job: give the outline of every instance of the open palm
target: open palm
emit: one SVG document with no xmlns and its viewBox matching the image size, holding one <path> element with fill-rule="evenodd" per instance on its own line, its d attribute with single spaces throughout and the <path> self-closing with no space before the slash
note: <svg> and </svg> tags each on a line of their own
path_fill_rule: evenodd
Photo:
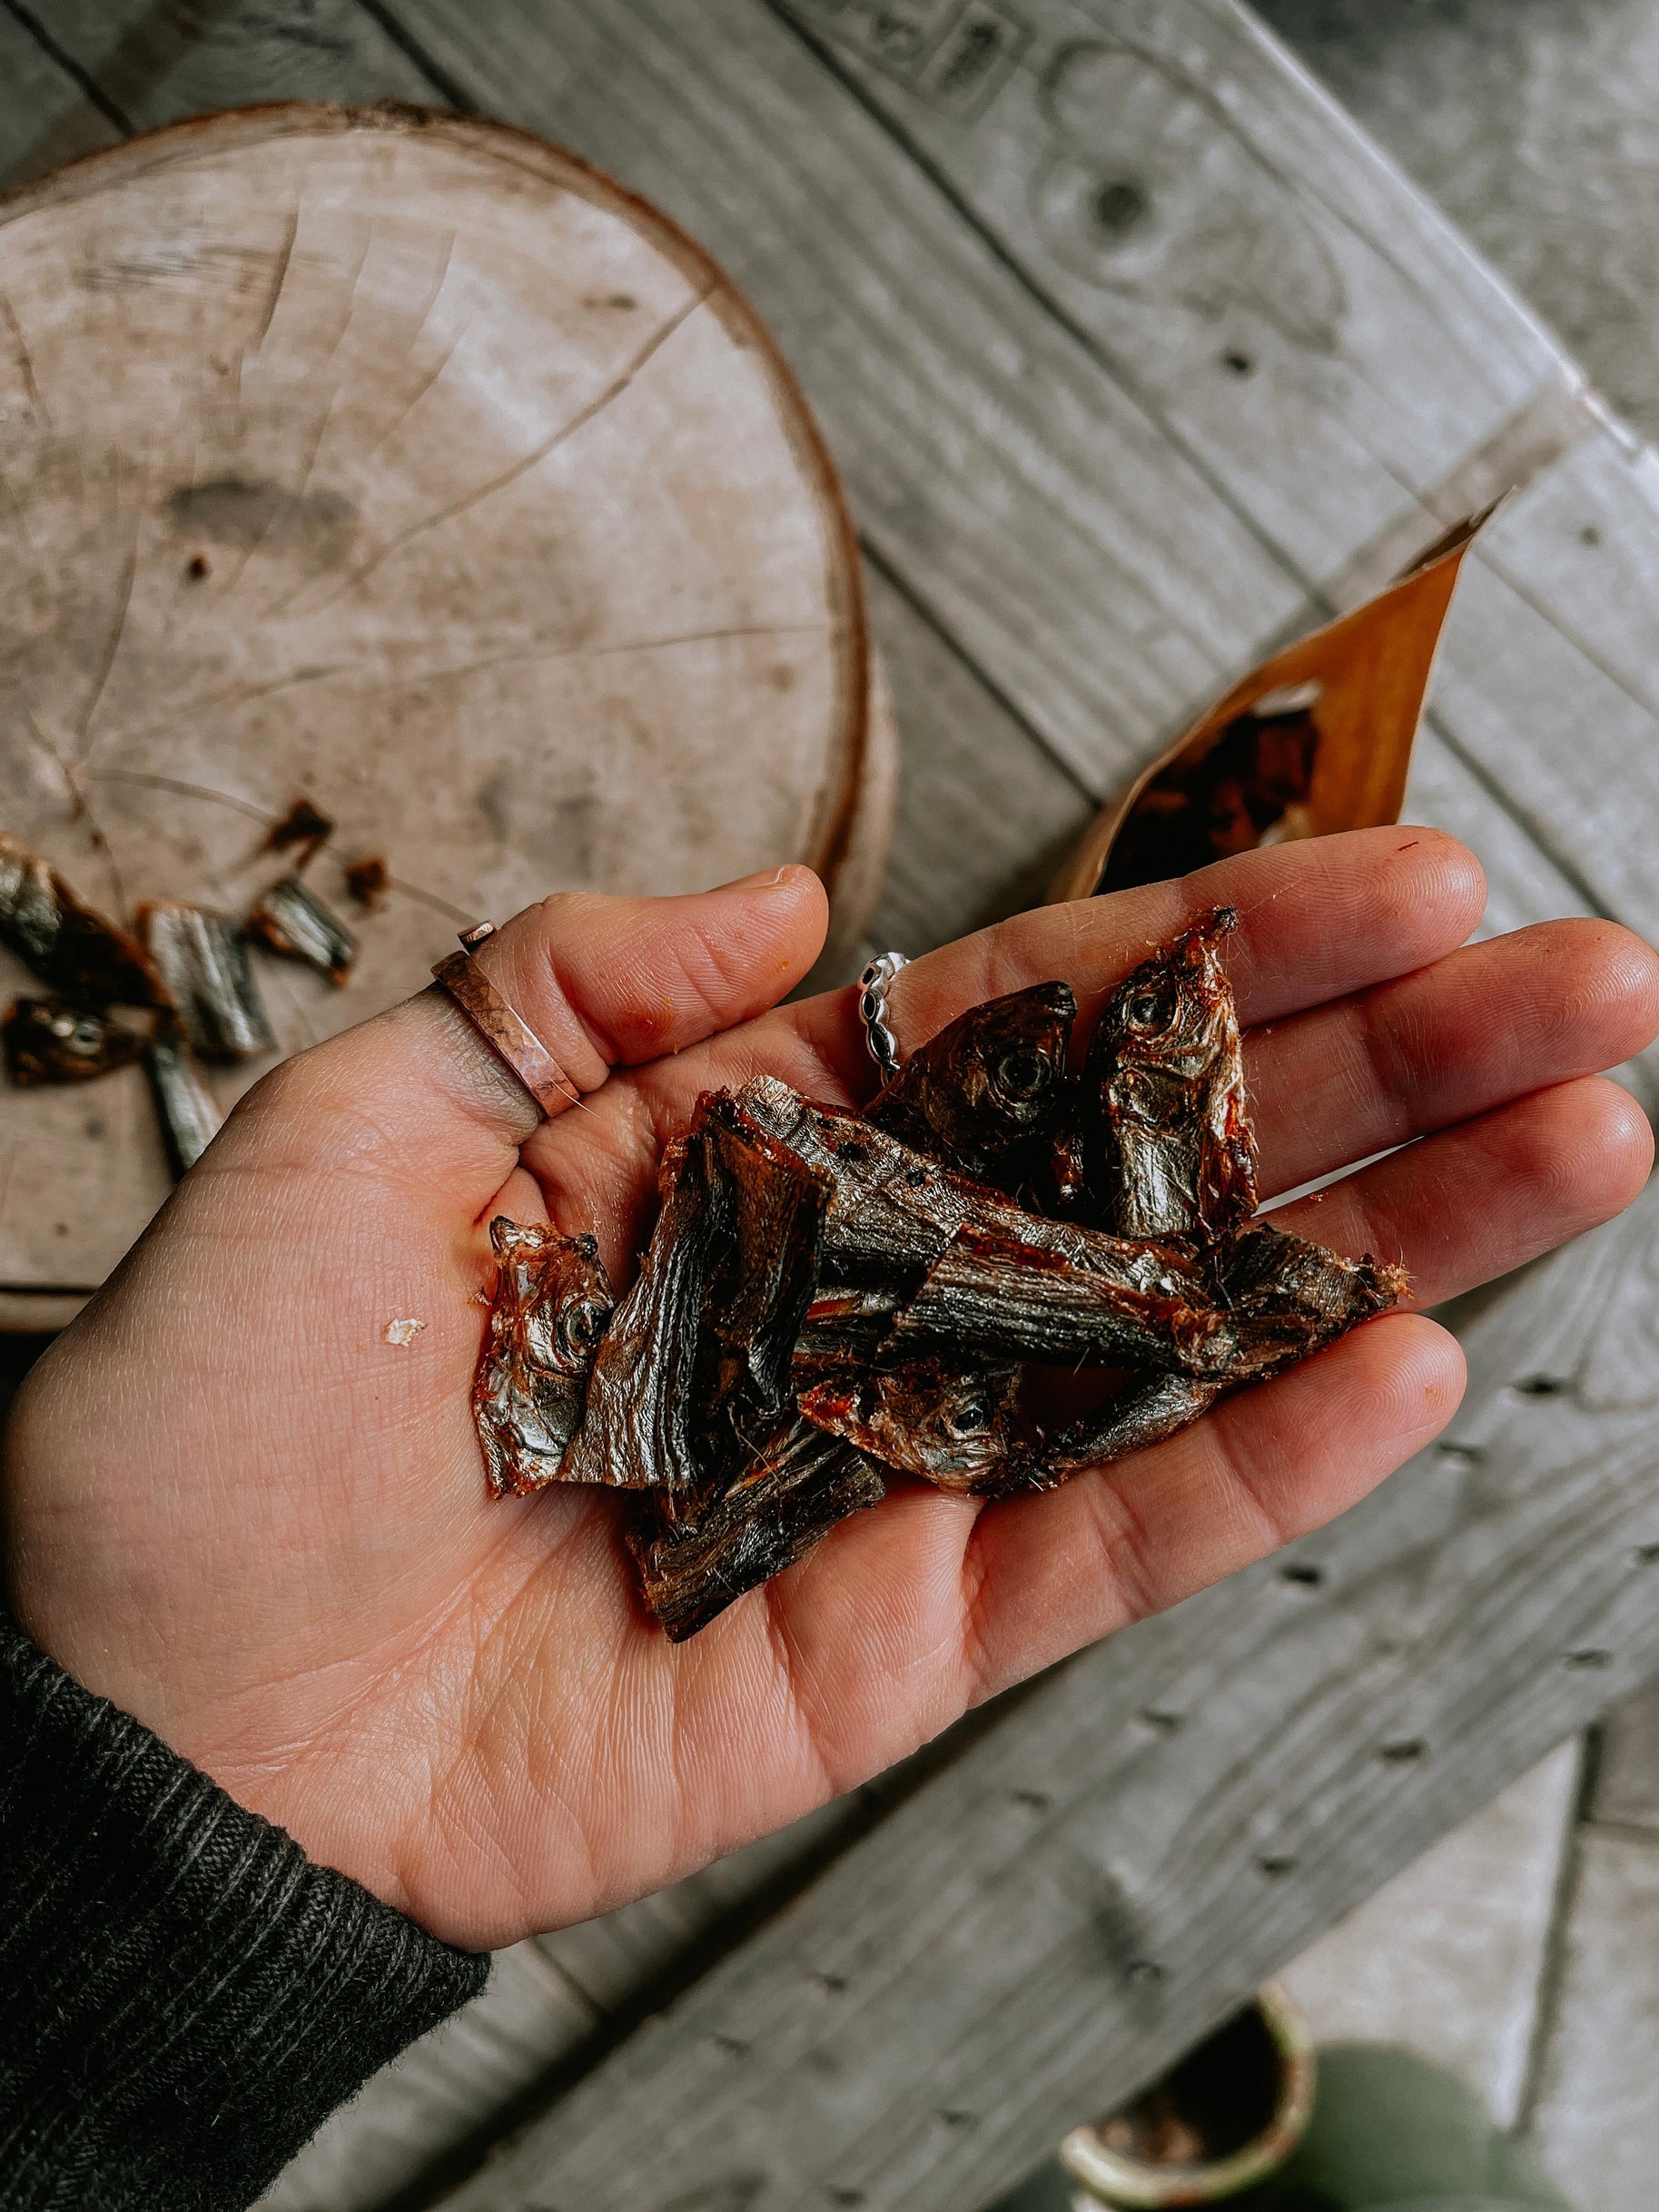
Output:
<svg viewBox="0 0 1659 2212">
<path fill-rule="evenodd" d="M 659 1150 L 701 1091 L 766 1071 L 833 1101 L 864 1098 L 872 1085 L 850 992 L 776 1007 L 817 952 L 824 904 L 815 878 L 797 869 L 691 899 L 626 902 L 566 896 L 519 916 L 485 948 L 489 972 L 588 1092 L 588 1108 L 544 1123 L 446 1000 L 432 992 L 282 1067 L 254 1091 L 106 1289 L 28 1378 L 5 1441 L 7 1560 L 15 1612 L 46 1650 L 331 1863 L 451 1940 L 482 1948 L 605 1910 L 794 1816 L 898 1758 L 981 1698 L 1332 1517 L 1430 1438 L 1455 1408 L 1463 1373 L 1455 1342 L 1417 1314 L 1377 1320 L 1280 1379 L 1226 1401 L 1196 1429 L 1044 1496 L 992 1505 L 904 1485 L 685 1645 L 670 1645 L 640 1608 L 614 1495 L 556 1487 L 531 1499 L 489 1502 L 468 1402 L 493 1274 L 486 1228 L 495 1212 L 595 1230 L 619 1285 L 649 1229 Z M 1283 1221 L 1341 1250 L 1404 1259 L 1424 1305 L 1462 1291 L 1606 1218 L 1635 1195 L 1651 1161 L 1648 1124 L 1624 1092 L 1591 1074 L 1645 1046 L 1659 1023 L 1659 959 L 1613 925 L 1561 922 L 1460 952 L 1485 895 L 1471 856 L 1433 831 L 1373 831 L 1248 855 L 1175 884 L 1027 914 L 915 963 L 894 989 L 895 1027 L 912 1047 L 979 1000 L 1057 975 L 1077 989 L 1083 1036 L 1104 992 L 1199 910 L 1225 901 L 1242 916 L 1227 959 L 1241 1008 L 1265 1196 L 1421 1138 L 1287 1210 Z"/>
</svg>

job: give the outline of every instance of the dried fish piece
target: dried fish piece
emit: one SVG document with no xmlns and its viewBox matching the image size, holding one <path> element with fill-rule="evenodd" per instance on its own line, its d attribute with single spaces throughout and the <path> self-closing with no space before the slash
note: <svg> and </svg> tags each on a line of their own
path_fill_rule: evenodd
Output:
<svg viewBox="0 0 1659 2212">
<path fill-rule="evenodd" d="M 913 1053 L 895 1080 L 872 1101 L 867 1121 L 963 1173 L 1017 1189 L 1040 1156 L 1039 1144 L 1055 1124 L 1062 1105 L 1067 1055 L 1077 1004 L 1069 985 L 1054 980 L 974 1007 Z"/>
<path fill-rule="evenodd" d="M 144 1049 L 144 1062 L 162 1128 L 164 1147 L 174 1179 L 182 1178 L 196 1162 L 222 1125 L 221 1112 L 181 1038 L 169 1030 L 153 1038 Z"/>
<path fill-rule="evenodd" d="M 998 1497 L 1050 1490 L 1083 1473 L 1165 1440 L 1197 1421 L 1228 1390 L 1229 1384 L 1175 1374 L 1132 1378 L 1102 1407 L 1022 1453 L 1012 1454 L 974 1486 L 979 1494 Z"/>
<path fill-rule="evenodd" d="M 1270 691 L 1223 725 L 1206 748 L 1171 761 L 1143 788 L 1123 823 L 1101 878 L 1101 891 L 1180 877 L 1219 859 L 1270 843 L 1288 842 L 1314 834 L 1308 805 L 1320 736 L 1312 711 L 1323 689 L 1316 679 Z"/>
<path fill-rule="evenodd" d="M 1101 1017 L 1079 1081 L 1088 1213 L 1121 1236 L 1162 1239 L 1216 1236 L 1255 1210 L 1255 1148 L 1247 1116 L 1240 1041 L 1233 999 L 1218 955 L 1218 941 L 1238 924 L 1234 909 L 1214 909 L 1131 973 L 1112 995 Z"/>
<path fill-rule="evenodd" d="M 1308 1356 L 1359 1323 L 1396 1305 L 1410 1289 L 1407 1270 L 1368 1254 L 1356 1261 L 1258 1220 L 1244 1225 L 1219 1243 L 1208 1262 L 1238 1329 L 1252 1344 L 1256 1375 L 1276 1372 Z"/>
<path fill-rule="evenodd" d="M 335 825 L 332 819 L 322 814 L 306 795 L 299 795 L 286 814 L 271 830 L 265 841 L 265 848 L 280 854 L 302 846 L 301 865 L 310 859 L 332 833 Z"/>
<path fill-rule="evenodd" d="M 1068 1256 L 1052 1242 L 967 1225 L 957 1232 L 914 1295 L 900 1308 L 881 1355 L 888 1365 L 933 1348 L 1058 1364 L 1149 1368 L 1218 1378 L 1248 1370 L 1237 1325 L 1179 1254 L 1095 1235 Z"/>
<path fill-rule="evenodd" d="M 338 987 L 345 984 L 356 957 L 359 942 L 326 904 L 297 874 L 290 874 L 271 886 L 247 917 L 243 928 L 278 954 L 305 963 L 324 975 Z"/>
<path fill-rule="evenodd" d="M 55 999 L 22 998 L 9 1009 L 0 1028 L 5 1066 L 12 1081 L 21 1087 L 78 1083 L 136 1062 L 144 1045 L 142 1036 L 114 1024 L 104 1016 Z"/>
<path fill-rule="evenodd" d="M 381 904 L 390 886 L 390 869 L 384 856 L 369 854 L 349 864 L 344 870 L 345 882 L 351 896 L 368 910 L 373 911 Z"/>
<path fill-rule="evenodd" d="M 887 1466 L 921 1477 L 949 1492 L 975 1492 L 985 1487 L 1022 1446 L 1022 1368 L 1012 1361 L 969 1365 L 944 1357 L 914 1360 L 896 1368 L 847 1381 L 820 1383 L 801 1395 L 798 1403 L 804 1417 Z"/>
<path fill-rule="evenodd" d="M 560 1477 L 566 1448 L 581 1426 L 593 1359 L 616 1301 L 593 1236 L 565 1237 L 550 1227 L 518 1224 L 498 1216 L 489 1230 L 499 1269 L 487 1338 L 473 1389 L 474 1414 L 492 1495 L 523 1495 Z"/>
<path fill-rule="evenodd" d="M 182 902 L 160 899 L 140 908 L 138 919 L 151 959 L 163 978 L 193 1047 L 205 1060 L 235 1061 L 278 1049 L 256 988 L 242 929 L 234 918 Z"/>
<path fill-rule="evenodd" d="M 72 1004 L 101 1009 L 114 1004 L 161 1008 L 168 1002 L 164 985 L 139 944 L 104 916 L 84 904 L 46 861 L 18 840 L 0 831 L 0 939 L 44 983 Z"/>
<path fill-rule="evenodd" d="M 706 1095 L 688 1131 L 666 1151 L 660 1179 L 663 1204 L 637 1278 L 606 1331 L 589 1383 L 587 1415 L 568 1455 L 566 1478 L 689 1491 L 726 1460 L 733 1425 L 775 1415 L 790 1393 L 792 1356 L 815 1288 L 817 1248 L 827 1197 L 825 1179 L 744 1113 L 740 1098 L 726 1093 Z"/>
<path fill-rule="evenodd" d="M 736 1479 L 720 1481 L 685 1494 L 657 1491 L 637 1502 L 627 1536 L 639 1566 L 645 1604 L 673 1642 L 682 1641 L 706 1626 L 733 1601 L 805 1556 L 836 1523 L 853 1512 L 880 1504 L 886 1489 L 879 1471 L 856 1448 L 790 1415 L 763 1439 Z"/>
<path fill-rule="evenodd" d="M 564 1457 L 562 1479 L 626 1488 L 664 1487 L 690 1493 L 698 1484 L 696 1380 L 703 1296 L 723 1226 L 708 1201 L 708 1147 L 695 1129 L 668 1143 L 659 1169 L 660 1212 L 635 1282 L 617 1307 L 600 1342 L 588 1384 L 584 1418 Z"/>
</svg>

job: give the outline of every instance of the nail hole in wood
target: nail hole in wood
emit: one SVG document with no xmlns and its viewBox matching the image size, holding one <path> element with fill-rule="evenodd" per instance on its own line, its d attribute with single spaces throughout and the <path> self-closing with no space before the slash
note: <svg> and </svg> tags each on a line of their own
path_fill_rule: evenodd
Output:
<svg viewBox="0 0 1659 2212">
<path fill-rule="evenodd" d="M 713 2041 L 721 2051 L 731 2057 L 740 2059 L 749 2056 L 750 2046 L 746 2041 L 717 2032 L 713 2038 Z"/>
<path fill-rule="evenodd" d="M 863 2190 L 830 2185 L 827 2193 L 830 2202 L 838 2206 L 852 2207 L 863 2206 L 867 2200 Z"/>
<path fill-rule="evenodd" d="M 940 2118 L 946 2126 L 956 2128 L 975 2125 L 976 2117 L 973 2112 L 956 2108 L 948 2108 L 941 2111 Z"/>
<path fill-rule="evenodd" d="M 845 1976 L 831 1972 L 818 1974 L 817 1979 L 821 1986 L 830 1993 L 844 1993 L 849 1985 Z"/>
<path fill-rule="evenodd" d="M 1249 376 L 1254 366 L 1252 357 L 1238 350 L 1227 350 L 1220 357 L 1222 365 L 1230 372 L 1239 377 Z"/>
<path fill-rule="evenodd" d="M 1486 1456 L 1481 1448 L 1448 1441 L 1442 1441 L 1434 1447 L 1437 1457 L 1450 1465 L 1461 1467 L 1471 1467 L 1482 1464 Z"/>
<path fill-rule="evenodd" d="M 1159 1733 L 1172 1734 L 1183 1725 L 1183 1716 L 1160 1709 L 1148 1708 L 1142 1711 L 1138 1717 L 1143 1724 Z"/>
<path fill-rule="evenodd" d="M 1602 1649 L 1588 1648 L 1567 1653 L 1565 1656 L 1565 1664 L 1572 1668 L 1584 1670 L 1604 1669 L 1611 1665 L 1613 1655 L 1610 1652 Z"/>
<path fill-rule="evenodd" d="M 1387 1763 L 1404 1764 L 1416 1761 L 1426 1755 L 1428 1746 L 1423 1739 L 1405 1739 L 1383 1744 L 1378 1755 Z"/>
<path fill-rule="evenodd" d="M 1138 1960 L 1131 1963 L 1127 1970 L 1127 1978 L 1132 1986 L 1150 1987 L 1161 1983 L 1166 1979 L 1166 1970 L 1161 1964 L 1151 1960 Z"/>
<path fill-rule="evenodd" d="M 1299 1862 L 1295 1856 L 1264 1855 L 1257 1860 L 1258 1871 L 1268 1879 L 1279 1879 L 1296 1871 Z"/>
<path fill-rule="evenodd" d="M 1096 228 L 1113 242 L 1136 228 L 1147 214 L 1150 203 L 1143 187 L 1131 179 L 1113 179 L 1101 184 L 1092 195 L 1091 212 Z"/>
<path fill-rule="evenodd" d="M 1636 1561 L 1641 1564 L 1649 1564 L 1659 1563 L 1659 1543 L 1649 1543 L 1637 1546 L 1634 1555 Z"/>
<path fill-rule="evenodd" d="M 1599 528 L 1593 524 L 1587 524 L 1582 527 L 1578 534 L 1580 542 L 1585 546 L 1593 548 L 1600 545 L 1602 541 L 1602 534 Z"/>
<path fill-rule="evenodd" d="M 1309 1563 L 1294 1562 L 1284 1565 L 1279 1570 L 1281 1579 L 1288 1583 L 1308 1587 L 1320 1587 L 1325 1578 L 1325 1570 L 1319 1566 Z"/>
<path fill-rule="evenodd" d="M 1045 1812 L 1052 1809 L 1054 1800 L 1047 1793 L 1040 1791 L 1021 1789 L 1012 1792 L 1014 1802 L 1035 1812 Z"/>
<path fill-rule="evenodd" d="M 1565 1378 L 1541 1374 L 1521 1378 L 1513 1386 L 1518 1393 L 1534 1397 L 1550 1397 L 1563 1393 L 1570 1387 Z"/>
</svg>

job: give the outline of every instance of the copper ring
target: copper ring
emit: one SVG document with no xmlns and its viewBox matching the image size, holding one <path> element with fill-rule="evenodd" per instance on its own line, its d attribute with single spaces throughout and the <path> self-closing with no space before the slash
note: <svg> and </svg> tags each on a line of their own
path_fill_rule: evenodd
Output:
<svg viewBox="0 0 1659 2212">
<path fill-rule="evenodd" d="M 513 1073 L 546 1115 L 550 1115 L 568 1103 L 583 1104 L 581 1094 L 538 1037 L 497 988 L 472 956 L 474 947 L 496 933 L 494 923 L 486 922 L 459 933 L 461 951 L 448 956 L 432 969 L 432 974 L 496 1054 Z"/>
</svg>

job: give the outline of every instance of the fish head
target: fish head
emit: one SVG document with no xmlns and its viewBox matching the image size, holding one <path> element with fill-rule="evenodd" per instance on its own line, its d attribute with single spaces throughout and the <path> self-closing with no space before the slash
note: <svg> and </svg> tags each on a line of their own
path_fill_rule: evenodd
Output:
<svg viewBox="0 0 1659 2212">
<path fill-rule="evenodd" d="M 490 1225 L 490 1238 L 501 1271 L 500 1297 L 508 1304 L 522 1333 L 525 1354 L 540 1370 L 585 1377 L 616 1303 L 595 1238 L 587 1234 L 566 1238 L 549 1225 L 521 1225 L 499 1216 Z"/>
<path fill-rule="evenodd" d="M 1055 1124 L 1062 1101 L 1070 1042 L 1076 1010 L 1074 995 L 1067 984 L 1053 980 L 973 1007 L 914 1053 L 872 1111 L 872 1119 L 937 1153 L 965 1172 L 976 1173 L 1027 1139 L 1043 1135 Z"/>
</svg>

